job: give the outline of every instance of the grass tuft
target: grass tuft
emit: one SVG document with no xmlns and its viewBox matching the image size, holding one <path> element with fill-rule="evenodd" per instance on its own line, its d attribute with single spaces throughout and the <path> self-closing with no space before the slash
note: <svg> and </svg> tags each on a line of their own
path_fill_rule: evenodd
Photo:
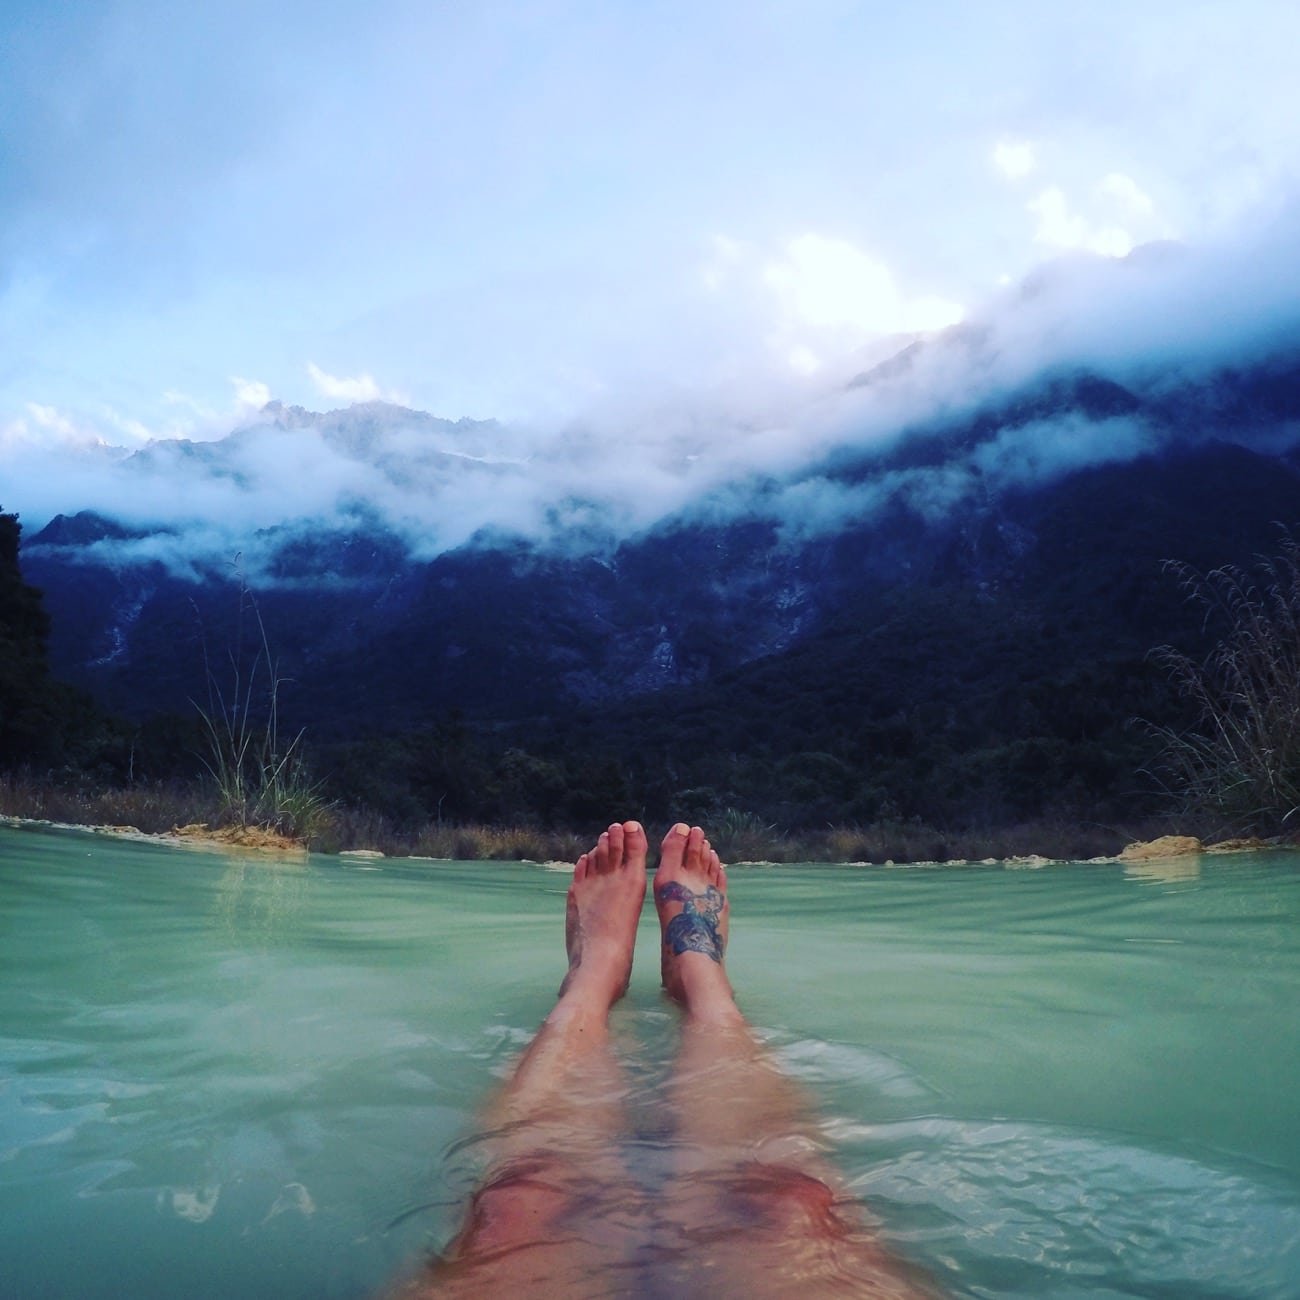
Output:
<svg viewBox="0 0 1300 1300">
<path fill-rule="evenodd" d="M 240 582 L 236 638 L 229 652 L 231 680 L 227 693 L 204 652 L 208 707 L 195 703 L 208 741 L 208 752 L 200 757 L 220 799 L 220 823 L 268 831 L 309 844 L 328 835 L 333 806 L 323 793 L 323 784 L 311 778 L 303 751 L 303 730 L 283 742 L 279 725 L 279 690 L 284 681 L 273 658 L 261 613 L 250 590 Z M 251 638 L 253 647 L 250 659 L 244 643 Z"/>
<path fill-rule="evenodd" d="M 1184 820 L 1203 824 L 1214 833 L 1273 836 L 1292 830 L 1300 807 L 1300 545 L 1288 534 L 1275 557 L 1260 557 L 1254 574 L 1230 565 L 1203 573 L 1182 564 L 1169 565 L 1191 600 L 1205 607 L 1207 621 L 1215 617 L 1226 623 L 1229 632 L 1200 662 L 1167 645 L 1153 652 L 1180 694 L 1195 708 L 1196 722 L 1187 730 L 1147 724 L 1147 730 L 1163 744 L 1158 760 L 1150 770 Z"/>
</svg>

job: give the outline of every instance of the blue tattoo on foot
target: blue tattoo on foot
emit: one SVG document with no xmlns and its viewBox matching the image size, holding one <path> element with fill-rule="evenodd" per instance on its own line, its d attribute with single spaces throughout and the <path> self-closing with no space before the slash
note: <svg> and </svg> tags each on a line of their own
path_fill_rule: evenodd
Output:
<svg viewBox="0 0 1300 1300">
<path fill-rule="evenodd" d="M 680 882 L 674 881 L 655 889 L 656 898 L 661 902 L 678 901 L 683 902 L 683 911 L 670 921 L 664 930 L 664 942 L 677 956 L 687 951 L 702 952 L 716 962 L 721 962 L 725 943 L 718 931 L 718 924 L 726 900 L 721 891 L 711 884 L 702 895 L 694 893 Z"/>
</svg>

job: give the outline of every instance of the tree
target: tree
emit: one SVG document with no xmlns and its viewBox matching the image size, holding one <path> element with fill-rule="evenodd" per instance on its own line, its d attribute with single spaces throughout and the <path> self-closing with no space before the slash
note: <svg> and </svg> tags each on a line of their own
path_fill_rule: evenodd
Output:
<svg viewBox="0 0 1300 1300">
<path fill-rule="evenodd" d="M 0 513 L 0 767 L 5 768 L 46 757 L 56 749 L 58 691 L 49 677 L 46 650 L 49 622 L 39 590 L 24 583 L 18 557 L 21 526 L 15 513 Z"/>
</svg>

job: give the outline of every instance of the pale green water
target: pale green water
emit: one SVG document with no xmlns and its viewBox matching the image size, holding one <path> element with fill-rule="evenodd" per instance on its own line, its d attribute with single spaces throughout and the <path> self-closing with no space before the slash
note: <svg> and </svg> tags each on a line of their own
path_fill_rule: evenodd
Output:
<svg viewBox="0 0 1300 1300">
<path fill-rule="evenodd" d="M 445 1243 L 476 1174 L 467 1153 L 476 1107 L 545 1013 L 561 973 L 563 874 L 525 866 L 383 862 L 376 871 L 325 858 L 294 866 L 67 834 L 0 830 L 0 1294 L 6 1297 L 309 1297 L 367 1295 L 422 1250 Z M 1300 1294 L 1300 869 L 1290 857 L 1203 859 L 1198 874 L 1162 879 L 1103 866 L 866 871 L 846 867 L 735 871 L 730 968 L 744 1009 L 817 1098 L 842 1171 L 872 1208 L 887 1238 L 959 1296 L 1295 1297 Z M 618 1012 L 618 1039 L 652 1089 L 672 1052 L 676 1014 L 656 993 L 656 932 L 648 909 L 630 996 Z"/>
</svg>

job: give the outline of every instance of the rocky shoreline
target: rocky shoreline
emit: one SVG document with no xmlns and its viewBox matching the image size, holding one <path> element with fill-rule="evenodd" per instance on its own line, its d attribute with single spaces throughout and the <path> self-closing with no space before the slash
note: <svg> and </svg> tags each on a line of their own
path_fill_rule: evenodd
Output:
<svg viewBox="0 0 1300 1300">
<path fill-rule="evenodd" d="M 284 853 L 306 854 L 308 848 L 304 844 L 274 832 L 254 827 L 229 827 L 212 829 L 204 822 L 175 827 L 170 832 L 146 832 L 129 825 L 89 825 L 7 815 L 1 815 L 0 826 L 16 829 L 67 831 L 190 848 L 228 849 L 235 848 Z"/>
<path fill-rule="evenodd" d="M 853 861 L 844 865 L 863 867 L 1003 866 L 1008 868 L 1031 869 L 1078 861 L 1088 864 L 1141 864 L 1196 857 L 1260 851 L 1298 851 L 1300 845 L 1286 839 L 1236 838 L 1206 843 L 1194 836 L 1166 835 L 1151 840 L 1133 842 L 1117 854 L 1075 859 L 1030 854 L 993 858 L 898 862 L 888 859 L 881 862 Z M 211 828 L 205 823 L 193 823 L 164 832 L 145 832 L 131 825 L 89 825 L 0 814 L 0 827 L 71 832 L 211 851 L 241 850 L 278 855 L 306 856 L 308 849 L 302 842 L 263 828 L 234 826 Z M 347 849 L 331 856 L 354 859 L 381 859 L 389 856 L 376 849 Z M 729 866 L 752 867 L 789 865 L 768 860 L 737 860 Z M 412 860 L 451 861 L 456 859 L 413 855 Z M 571 864 L 548 860 L 539 864 L 556 869 Z"/>
</svg>

